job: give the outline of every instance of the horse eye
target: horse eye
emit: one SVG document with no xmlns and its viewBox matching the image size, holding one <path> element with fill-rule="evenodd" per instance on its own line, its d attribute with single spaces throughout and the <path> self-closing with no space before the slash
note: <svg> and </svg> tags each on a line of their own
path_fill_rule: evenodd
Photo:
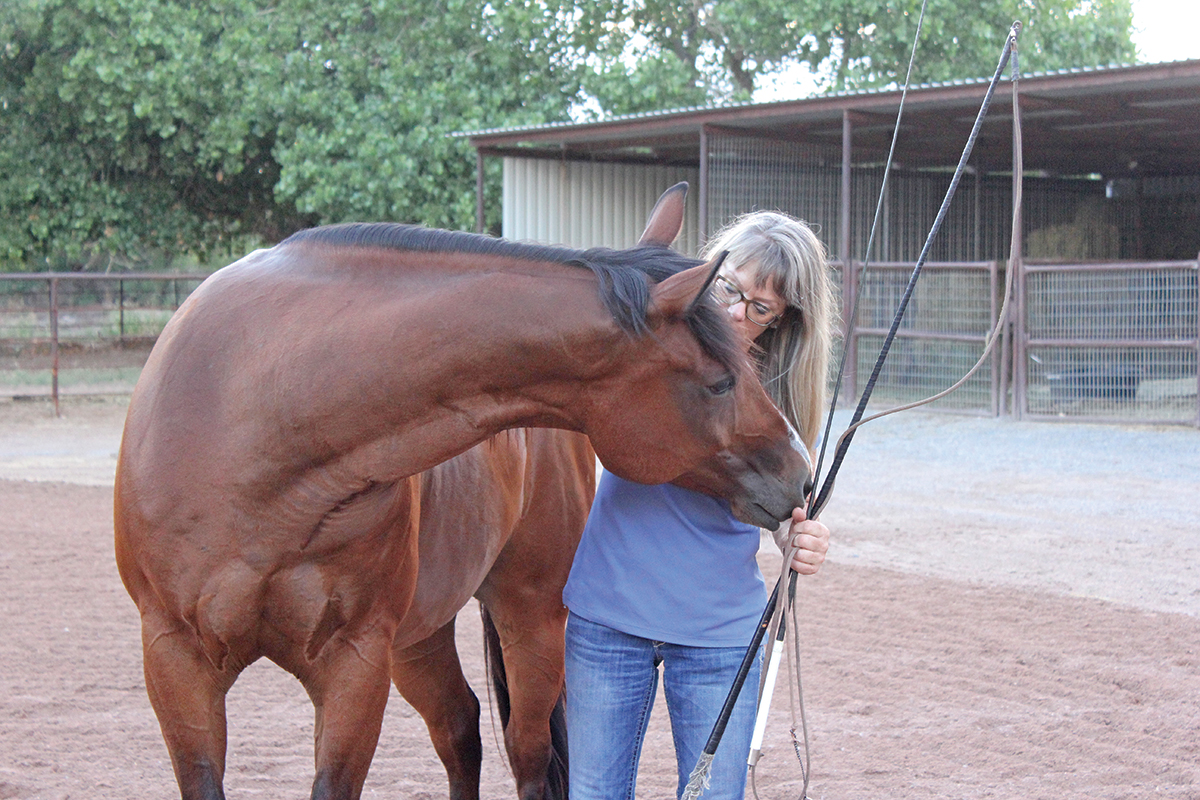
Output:
<svg viewBox="0 0 1200 800">
<path fill-rule="evenodd" d="M 729 376 L 709 386 L 708 389 L 712 395 L 720 397 L 727 394 L 733 390 L 736 385 L 736 380 L 733 376 Z"/>
</svg>

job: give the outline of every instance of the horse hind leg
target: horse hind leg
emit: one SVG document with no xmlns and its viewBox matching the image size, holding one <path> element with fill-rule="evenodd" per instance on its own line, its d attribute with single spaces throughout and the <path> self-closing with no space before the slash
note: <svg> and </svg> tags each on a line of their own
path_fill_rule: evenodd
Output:
<svg viewBox="0 0 1200 800">
<path fill-rule="evenodd" d="M 568 797 L 567 731 L 562 707 L 563 649 L 562 619 L 558 611 L 526 606 L 510 608 L 508 603 L 494 601 L 490 606 L 481 605 L 488 665 L 503 722 L 505 743 L 520 800 L 564 800 Z M 502 646 L 509 638 L 508 649 Z"/>
<path fill-rule="evenodd" d="M 422 717 L 426 724 L 434 747 L 447 772 L 450 800 L 478 800 L 482 757 L 482 746 L 479 730 L 480 704 L 464 677 L 455 644 L 455 619 L 424 640 L 405 648 L 393 649 L 392 679 L 399 692 Z"/>
<path fill-rule="evenodd" d="M 143 612 L 144 671 L 148 695 L 158 719 L 171 759 L 182 800 L 224 800 L 223 779 L 225 767 L 226 741 L 225 695 L 237 676 L 234 671 L 218 669 L 205 654 L 201 641 L 192 628 L 178 621 L 168 620 L 164 614 Z"/>
</svg>

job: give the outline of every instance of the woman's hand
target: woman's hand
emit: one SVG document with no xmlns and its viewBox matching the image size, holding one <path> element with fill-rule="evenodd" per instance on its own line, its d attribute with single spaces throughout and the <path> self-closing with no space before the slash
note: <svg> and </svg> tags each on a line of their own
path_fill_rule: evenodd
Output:
<svg viewBox="0 0 1200 800">
<path fill-rule="evenodd" d="M 824 561 L 829 547 L 830 533 L 824 524 L 816 520 L 807 520 L 805 510 L 801 508 L 794 508 L 790 521 L 779 528 L 775 534 L 776 543 L 784 554 L 792 546 L 799 548 L 793 557 L 790 568 L 802 575 L 815 575 Z"/>
</svg>

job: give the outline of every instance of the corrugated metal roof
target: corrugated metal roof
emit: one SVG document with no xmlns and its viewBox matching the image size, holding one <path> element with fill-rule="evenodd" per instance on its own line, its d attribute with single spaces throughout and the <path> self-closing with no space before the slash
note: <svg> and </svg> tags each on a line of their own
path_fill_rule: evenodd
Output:
<svg viewBox="0 0 1200 800">
<path fill-rule="evenodd" d="M 1022 74 L 1021 93 L 1028 169 L 1056 174 L 1098 174 L 1124 176 L 1139 174 L 1193 174 L 1200 171 L 1200 59 L 1145 64 L 1086 67 Z M 459 132 L 486 155 L 697 166 L 704 135 L 735 135 L 841 146 L 844 122 L 851 124 L 854 159 L 863 164 L 886 156 L 902 91 L 893 87 L 816 95 L 806 98 L 765 103 L 734 103 L 661 110 L 580 123 L 563 122 Z M 966 133 L 974 121 L 987 79 L 977 78 L 925 84 L 909 90 L 905 104 L 904 124 L 896 155 L 897 163 L 934 167 L 956 164 Z M 1008 90 L 998 91 L 971 163 L 983 170 L 1005 170 L 1010 162 L 1011 134 L 1001 122 L 1012 117 Z"/>
<path fill-rule="evenodd" d="M 802 98 L 764 102 L 746 101 L 674 108 L 607 117 L 602 119 L 582 122 L 562 121 L 534 125 L 501 127 L 450 133 L 454 137 L 475 137 L 542 132 L 555 130 L 584 128 L 591 126 L 668 117 L 699 112 L 728 111 L 747 108 L 761 108 L 787 106 L 814 100 L 846 99 L 851 100 L 895 93 L 901 90 L 900 86 L 825 93 Z M 1022 80 L 1035 80 L 1041 78 L 1091 74 L 1183 63 L 1190 61 L 1186 60 L 1159 62 L 1147 64 L 1115 64 L 1104 66 L 1078 67 L 1036 72 L 1022 73 Z M 981 77 L 920 84 L 909 89 L 913 93 L 956 87 L 987 85 L 991 77 Z"/>
</svg>

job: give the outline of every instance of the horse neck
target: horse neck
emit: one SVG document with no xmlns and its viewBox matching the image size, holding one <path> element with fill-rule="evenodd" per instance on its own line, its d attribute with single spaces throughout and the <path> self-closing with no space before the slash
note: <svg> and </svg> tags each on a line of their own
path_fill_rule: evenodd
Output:
<svg viewBox="0 0 1200 800">
<path fill-rule="evenodd" d="M 602 377 L 634 340 L 616 324 L 600 300 L 595 278 L 587 271 L 570 266 L 544 265 L 542 269 L 505 273 L 485 273 L 459 283 L 454 294 L 469 304 L 462 319 L 470 321 L 459 343 L 440 354 L 440 370 L 454 391 L 456 407 L 471 417 L 479 427 L 497 430 L 517 426 L 547 426 L 578 430 L 582 427 L 579 405 L 589 386 Z"/>
<path fill-rule="evenodd" d="M 511 427 L 542 426 L 581 431 L 589 387 L 606 375 L 636 341 L 618 327 L 600 300 L 596 277 L 588 270 L 567 265 L 440 254 L 435 264 L 420 254 L 401 254 L 384 285 L 353 288 L 358 297 L 372 297 L 345 344 L 346 352 L 363 354 L 354 361 L 364 369 L 364 379 L 325 401 L 329 418 L 345 418 L 346 403 L 359 409 L 360 431 L 396 456 L 400 445 L 405 452 L 396 466 L 409 474 L 429 467 L 500 431 Z M 359 276 L 385 275 L 357 256 L 351 269 Z"/>
</svg>

